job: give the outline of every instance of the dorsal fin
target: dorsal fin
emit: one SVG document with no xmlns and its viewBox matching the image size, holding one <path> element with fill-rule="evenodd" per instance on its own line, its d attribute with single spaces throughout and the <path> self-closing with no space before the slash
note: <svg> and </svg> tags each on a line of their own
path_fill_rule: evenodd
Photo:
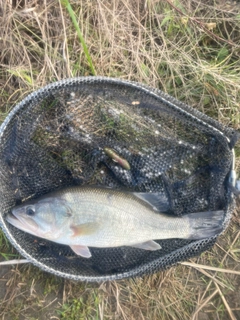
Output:
<svg viewBox="0 0 240 320">
<path fill-rule="evenodd" d="M 168 200 L 166 196 L 162 194 L 157 192 L 155 193 L 142 193 L 134 192 L 133 195 L 145 202 L 152 207 L 153 210 L 161 212 L 167 212 L 169 209 L 170 211 L 170 206 Z"/>
</svg>

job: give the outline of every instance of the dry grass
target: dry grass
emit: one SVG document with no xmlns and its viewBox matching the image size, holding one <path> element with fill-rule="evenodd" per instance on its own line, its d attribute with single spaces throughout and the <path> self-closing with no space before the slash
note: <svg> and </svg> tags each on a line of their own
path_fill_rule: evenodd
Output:
<svg viewBox="0 0 240 320">
<path fill-rule="evenodd" d="M 71 2 L 79 27 L 91 57 L 96 74 L 138 81 L 159 88 L 237 130 L 240 126 L 239 108 L 240 94 L 240 36 L 240 5 L 232 1 L 218 0 L 178 0 L 173 1 L 145 0 L 117 0 L 113 1 L 101 0 L 91 1 L 80 0 Z M 240 319 L 239 271 L 240 247 L 239 228 L 239 212 L 236 212 L 232 223 L 225 236 L 220 237 L 218 244 L 212 250 L 189 262 L 161 273 L 139 279 L 92 285 L 77 283 L 48 275 L 32 266 L 24 265 L 11 267 L 7 266 L 0 266 L 0 319 L 160 319 L 192 319 L 196 320 L 225 319 Z M 91 75 L 91 69 L 76 31 L 67 11 L 58 0 L 49 1 L 25 0 L 0 0 L 0 7 L 0 90 L 1 122 L 14 105 L 30 92 L 52 81 L 74 76 Z M 0 257 L 14 259 L 11 255 L 14 251 L 1 234 L 0 239 Z M 236 164 L 240 165 L 239 157 Z"/>
</svg>

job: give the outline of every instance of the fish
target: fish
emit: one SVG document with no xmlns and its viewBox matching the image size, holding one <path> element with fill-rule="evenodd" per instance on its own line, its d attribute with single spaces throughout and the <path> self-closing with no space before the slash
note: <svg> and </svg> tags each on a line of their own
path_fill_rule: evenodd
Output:
<svg viewBox="0 0 240 320">
<path fill-rule="evenodd" d="M 158 240 L 176 238 L 197 240 L 211 237 L 221 233 L 224 214 L 224 210 L 210 211 L 187 214 L 180 217 L 176 217 L 167 213 L 169 206 L 167 198 L 159 193 L 152 193 L 130 192 L 101 187 L 89 186 L 74 186 L 55 191 L 33 200 L 28 200 L 20 205 L 12 208 L 11 212 L 7 215 L 6 220 L 15 227 L 32 235 L 61 244 L 68 245 L 78 255 L 85 258 L 91 258 L 91 252 L 89 247 L 106 248 L 128 246 L 153 251 L 161 249 L 160 244 L 153 240 Z"/>
</svg>

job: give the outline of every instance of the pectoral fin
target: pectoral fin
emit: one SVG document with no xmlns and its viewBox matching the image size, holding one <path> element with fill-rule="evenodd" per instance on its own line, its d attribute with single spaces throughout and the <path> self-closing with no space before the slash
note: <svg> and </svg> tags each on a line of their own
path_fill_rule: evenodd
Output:
<svg viewBox="0 0 240 320">
<path fill-rule="evenodd" d="M 78 225 L 71 225 L 70 227 L 73 232 L 72 238 L 73 237 L 74 237 L 86 235 L 92 234 L 97 231 L 97 230 L 99 226 L 97 223 L 89 222 L 91 223 L 86 223 Z"/>
<path fill-rule="evenodd" d="M 133 245 L 130 246 L 138 248 L 140 249 L 149 250 L 153 251 L 161 249 L 161 246 L 159 244 L 152 240 L 146 242 Z"/>
<path fill-rule="evenodd" d="M 81 256 L 85 258 L 90 258 L 92 256 L 90 251 L 88 247 L 86 246 L 76 245 L 72 245 L 70 246 L 71 248 L 76 254 Z"/>
</svg>

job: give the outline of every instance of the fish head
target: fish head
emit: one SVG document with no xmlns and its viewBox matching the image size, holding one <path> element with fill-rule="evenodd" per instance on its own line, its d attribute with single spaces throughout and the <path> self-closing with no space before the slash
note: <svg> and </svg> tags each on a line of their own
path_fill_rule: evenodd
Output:
<svg viewBox="0 0 240 320">
<path fill-rule="evenodd" d="M 64 200 L 60 199 L 52 198 L 46 198 L 44 199 L 27 202 L 21 205 L 17 206 L 12 209 L 12 215 L 8 215 L 6 219 L 10 223 L 16 227 L 28 233 L 51 240 L 56 239 L 59 235 L 64 227 L 70 222 L 72 216 L 71 211 L 69 207 Z"/>
</svg>

